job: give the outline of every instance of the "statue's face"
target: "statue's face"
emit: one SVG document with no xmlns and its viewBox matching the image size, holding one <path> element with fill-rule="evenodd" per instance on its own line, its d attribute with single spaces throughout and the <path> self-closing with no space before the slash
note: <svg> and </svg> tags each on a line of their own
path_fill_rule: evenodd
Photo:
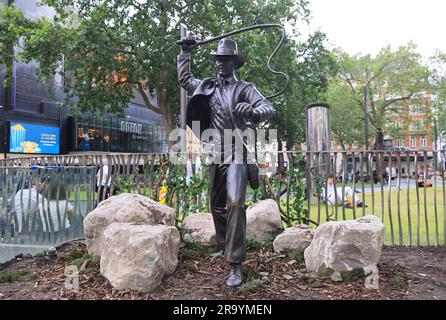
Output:
<svg viewBox="0 0 446 320">
<path fill-rule="evenodd" d="M 217 57 L 216 60 L 216 66 L 218 75 L 222 77 L 228 77 L 233 75 L 236 66 L 234 61 L 232 58 L 228 57 Z"/>
</svg>

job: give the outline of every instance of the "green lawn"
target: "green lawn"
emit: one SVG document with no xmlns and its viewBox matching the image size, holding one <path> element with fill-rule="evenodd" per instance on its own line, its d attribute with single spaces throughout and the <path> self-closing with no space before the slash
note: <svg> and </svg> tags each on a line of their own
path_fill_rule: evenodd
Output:
<svg viewBox="0 0 446 320">
<path fill-rule="evenodd" d="M 426 188 L 426 208 L 428 227 L 429 232 L 427 233 L 424 200 L 424 191 L 422 188 L 418 189 L 419 195 L 419 210 L 417 203 L 417 189 L 409 189 L 409 198 L 407 194 L 407 189 L 400 190 L 400 214 L 398 217 L 398 191 L 394 190 L 391 191 L 390 202 L 391 204 L 389 213 L 389 193 L 384 186 L 383 198 L 380 190 L 374 193 L 374 205 L 372 208 L 372 192 L 366 192 L 364 202 L 368 206 L 365 210 L 365 215 L 373 214 L 378 217 L 383 216 L 384 223 L 386 227 L 385 244 L 392 244 L 392 225 L 393 227 L 393 244 L 400 244 L 400 232 L 402 245 L 427 245 L 426 233 L 429 237 L 429 245 L 437 245 L 437 240 L 436 231 L 438 228 L 438 243 L 444 246 L 444 237 L 446 214 L 446 208 L 442 188 L 437 187 L 437 220 L 435 216 L 434 196 L 435 188 Z M 328 212 L 331 220 L 347 220 L 355 218 L 353 209 L 343 209 L 341 206 L 337 207 L 337 215 L 334 207 L 328 206 Z M 321 203 L 320 212 L 320 216 L 318 220 L 318 209 L 317 204 L 312 204 L 310 210 L 310 219 L 323 224 L 326 220 L 327 209 L 325 205 Z M 363 215 L 363 208 L 355 208 L 355 214 L 357 218 Z M 85 191 L 80 191 L 80 200 L 86 200 L 87 198 Z M 410 213 L 411 237 L 411 243 L 409 240 L 409 215 Z M 74 201 L 74 193 L 70 193 L 70 200 Z M 285 204 L 282 199 L 282 207 L 285 208 Z M 362 193 L 357 193 L 358 196 L 362 198 Z M 381 201 L 384 200 L 383 207 Z M 392 224 L 389 222 L 392 218 Z"/>
<path fill-rule="evenodd" d="M 428 244 L 426 237 L 427 233 L 429 236 L 429 245 L 436 245 L 437 241 L 436 230 L 438 230 L 438 244 L 444 245 L 444 226 L 446 218 L 446 206 L 442 188 L 437 188 L 437 220 L 435 213 L 435 200 L 434 202 L 435 188 L 426 188 L 426 211 L 425 208 L 424 191 L 422 188 L 418 189 L 419 205 L 417 199 L 417 189 L 409 189 L 409 196 L 406 189 L 400 190 L 400 211 L 398 216 L 398 190 L 392 190 L 390 196 L 390 211 L 389 208 L 389 193 L 384 187 L 384 191 L 381 195 L 381 190 L 374 192 L 374 206 L 372 209 L 372 192 L 366 192 L 364 202 L 368 206 L 365 210 L 365 215 L 374 215 L 378 217 L 383 218 L 386 229 L 385 240 L 385 244 L 392 244 L 392 225 L 393 227 L 393 244 L 400 244 L 400 232 L 402 245 L 409 245 L 409 220 L 411 227 L 411 245 L 417 245 L 418 244 L 423 246 Z M 310 210 L 310 219 L 314 221 L 318 221 L 322 223 L 326 221 L 326 206 L 322 204 L 320 210 L 320 217 L 318 220 L 318 209 L 317 204 L 312 204 Z M 337 209 L 337 220 L 354 219 L 354 213 L 353 209 L 344 209 L 340 205 Z M 329 206 L 328 211 L 331 219 L 336 219 L 335 207 Z M 363 208 L 355 208 L 356 219 L 363 215 Z M 361 198 L 363 193 L 357 193 Z"/>
</svg>

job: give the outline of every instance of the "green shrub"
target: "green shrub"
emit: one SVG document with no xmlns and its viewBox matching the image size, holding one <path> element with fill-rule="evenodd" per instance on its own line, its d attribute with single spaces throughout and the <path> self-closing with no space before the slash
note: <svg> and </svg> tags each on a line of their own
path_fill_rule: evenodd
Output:
<svg viewBox="0 0 446 320">
<path fill-rule="evenodd" d="M 340 272 L 341 274 L 342 280 L 346 282 L 349 282 L 359 278 L 361 279 L 365 279 L 366 277 L 366 276 L 363 269 L 361 268 L 356 268 L 350 271 L 346 271 Z"/>
<path fill-rule="evenodd" d="M 64 260 L 69 262 L 82 258 L 84 256 L 84 252 L 82 250 L 76 249 L 72 249 L 68 254 L 64 256 Z"/>
<path fill-rule="evenodd" d="M 274 241 L 277 236 L 277 235 L 281 233 L 281 231 L 272 231 L 267 234 L 267 235 L 263 241 L 259 242 L 255 239 L 252 237 L 247 237 L 246 242 L 246 247 L 247 251 L 257 251 L 262 249 L 271 248 Z"/>
<path fill-rule="evenodd" d="M 24 282 L 29 281 L 35 278 L 36 274 L 26 270 L 21 270 L 17 271 L 12 271 L 0 272 L 0 283 L 13 282 Z"/>
<path fill-rule="evenodd" d="M 204 246 L 200 243 L 196 242 L 188 242 L 186 243 L 185 243 L 184 247 L 180 248 L 179 258 L 182 260 L 188 260 L 193 259 L 198 257 L 202 257 L 210 255 L 214 250 L 212 247 L 208 247 Z"/>
<path fill-rule="evenodd" d="M 74 249 L 68 253 L 64 258 L 64 260 L 75 266 L 80 267 L 86 261 L 88 261 L 94 264 L 98 263 L 100 258 L 96 256 L 91 255 L 78 249 Z"/>
<path fill-rule="evenodd" d="M 408 285 L 406 279 L 402 277 L 397 275 L 394 275 L 389 278 L 390 285 L 391 284 L 394 288 L 402 290 L 407 290 Z"/>
</svg>

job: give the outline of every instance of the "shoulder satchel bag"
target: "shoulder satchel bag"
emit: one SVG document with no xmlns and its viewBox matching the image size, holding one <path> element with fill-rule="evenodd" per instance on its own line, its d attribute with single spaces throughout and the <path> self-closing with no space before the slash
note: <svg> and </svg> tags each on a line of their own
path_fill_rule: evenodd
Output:
<svg viewBox="0 0 446 320">
<path fill-rule="evenodd" d="M 257 163 L 253 162 L 255 163 L 247 163 L 248 179 L 249 183 L 252 189 L 258 189 L 260 185 L 259 174 L 259 169 Z M 224 102 L 221 94 L 219 86 L 217 85 L 215 90 L 218 98 L 222 106 L 227 106 Z M 233 118 L 232 112 L 232 108 L 230 108 L 229 112 L 231 121 L 234 128 L 238 129 Z M 248 148 L 245 143 L 243 139 L 239 136 L 240 139 L 246 148 L 248 153 Z M 238 133 L 239 135 L 239 131 L 235 131 Z"/>
</svg>

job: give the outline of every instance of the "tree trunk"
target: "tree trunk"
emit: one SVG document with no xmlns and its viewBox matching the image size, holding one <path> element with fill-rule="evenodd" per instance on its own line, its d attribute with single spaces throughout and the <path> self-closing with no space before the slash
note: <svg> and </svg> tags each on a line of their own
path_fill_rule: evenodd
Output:
<svg viewBox="0 0 446 320">
<path fill-rule="evenodd" d="M 374 150 L 384 151 L 384 136 L 382 128 L 378 128 L 375 139 Z"/>
<path fill-rule="evenodd" d="M 169 103 L 169 99 L 167 96 L 166 82 L 167 80 L 167 72 L 164 70 L 160 70 L 159 77 L 157 89 L 157 100 L 158 106 L 163 117 L 165 123 L 166 137 L 169 149 L 175 144 L 175 141 L 172 142 L 168 141 L 169 135 L 174 129 L 174 125 L 173 118 Z"/>
<path fill-rule="evenodd" d="M 376 168 L 373 177 L 374 182 L 383 182 L 386 176 L 385 163 L 384 158 L 384 154 L 382 153 L 375 153 L 376 161 Z M 378 128 L 375 139 L 374 148 L 374 150 L 380 151 L 384 151 L 384 136 L 382 128 Z"/>
</svg>

